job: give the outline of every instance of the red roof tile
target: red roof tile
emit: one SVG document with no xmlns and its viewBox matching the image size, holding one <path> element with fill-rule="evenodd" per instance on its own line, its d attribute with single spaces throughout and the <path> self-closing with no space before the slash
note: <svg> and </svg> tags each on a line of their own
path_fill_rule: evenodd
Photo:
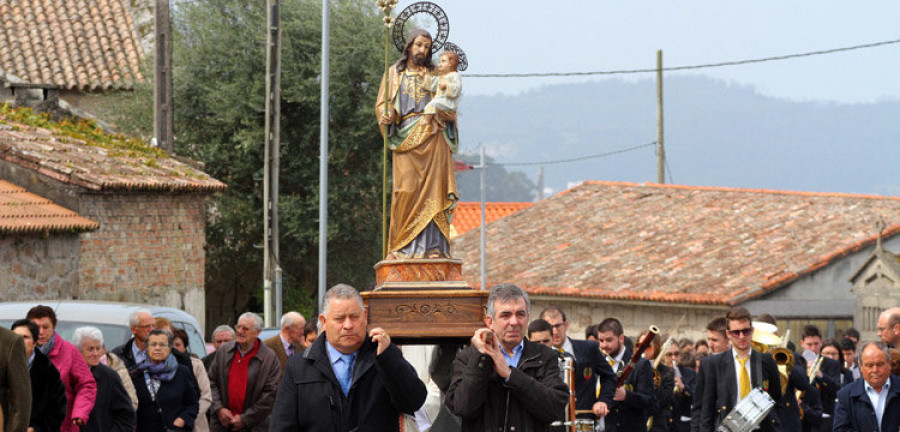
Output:
<svg viewBox="0 0 900 432">
<path fill-rule="evenodd" d="M 207 174 L 167 155 L 159 149 L 151 148 L 136 140 L 117 135 L 104 134 L 89 123 L 53 123 L 42 117 L 33 115 L 29 109 L 12 110 L 7 107 L 0 107 L 0 159 L 35 171 L 56 180 L 94 190 L 111 190 L 186 191 L 209 192 L 225 189 L 225 185 Z M 41 127 L 29 126 L 38 123 Z"/>
<path fill-rule="evenodd" d="M 458 202 L 455 210 L 451 227 L 451 239 L 461 235 L 473 229 L 481 227 L 481 202 Z M 510 203 L 502 202 L 486 202 L 485 217 L 487 223 L 489 223 L 531 206 L 534 204 L 527 202 L 514 202 Z"/>
<path fill-rule="evenodd" d="M 129 10 L 124 0 L 0 0 L 0 73 L 12 74 L 28 83 L 57 85 L 64 89 L 92 90 L 131 89 L 134 81 L 143 79 L 139 70 L 142 52 Z"/>
<path fill-rule="evenodd" d="M 50 232 L 54 233 L 91 231 L 98 228 L 99 224 L 83 217 L 72 211 L 53 203 L 50 200 L 28 192 L 21 188 L 0 179 L 0 234 L 21 234 Z"/>
<path fill-rule="evenodd" d="M 877 217 L 897 220 L 900 215 L 900 197 L 896 197 L 607 182 L 587 182 L 488 225 L 487 283 L 514 282 L 533 294 L 684 303 L 728 304 L 740 303 L 776 289 L 874 243 Z M 454 256 L 464 259 L 464 276 L 471 285 L 479 286 L 479 235 L 470 233 L 453 240 Z M 884 237 L 900 234 L 900 222 L 885 229 Z"/>
</svg>

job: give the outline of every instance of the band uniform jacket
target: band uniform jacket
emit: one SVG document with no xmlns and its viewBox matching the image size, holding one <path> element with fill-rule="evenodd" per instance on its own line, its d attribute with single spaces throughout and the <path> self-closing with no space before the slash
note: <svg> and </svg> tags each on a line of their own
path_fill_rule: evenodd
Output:
<svg viewBox="0 0 900 432">
<path fill-rule="evenodd" d="M 738 389 L 733 348 L 707 358 L 710 360 L 704 363 L 709 369 L 709 373 L 704 378 L 704 383 L 700 425 L 700 432 L 709 432 L 714 431 L 718 424 L 731 412 L 738 400 Z M 750 376 L 752 388 L 762 387 L 768 393 L 775 403 L 775 407 L 759 425 L 763 432 L 781 430 L 777 413 L 781 408 L 781 399 L 780 376 L 775 362 L 770 354 L 751 350 L 750 361 Z M 757 370 L 762 375 L 758 377 Z"/>
<path fill-rule="evenodd" d="M 345 396 L 336 377 L 327 352 L 327 337 L 324 332 L 313 344 L 304 351 L 295 353 L 288 361 L 278 393 L 273 411 L 270 432 L 344 432 L 348 431 L 365 432 L 399 431 L 399 413 L 412 414 L 424 404 L 428 391 L 414 369 L 403 357 L 399 348 L 392 343 L 381 355 L 377 355 L 377 343 L 367 336 L 354 361 L 349 393 Z"/>
<path fill-rule="evenodd" d="M 697 372 L 691 368 L 682 366 L 677 366 L 681 374 L 684 387 L 682 391 L 675 394 L 671 411 L 670 428 L 668 430 L 678 432 L 689 432 L 691 429 L 691 406 L 695 391 L 697 379 Z"/>
<path fill-rule="evenodd" d="M 778 412 L 779 418 L 779 422 L 783 430 L 788 431 L 801 430 L 802 428 L 800 409 L 796 394 L 799 391 L 809 394 L 809 388 L 815 386 L 810 386 L 808 378 L 805 374 L 805 363 L 798 363 L 791 369 L 785 393 L 782 395 L 781 408 Z M 818 390 L 813 397 L 818 400 Z M 821 405 L 817 411 L 821 413 Z M 821 414 L 817 415 L 821 419 Z M 795 359 L 798 358 L 795 353 Z M 804 412 L 805 416 L 809 414 Z"/>
<path fill-rule="evenodd" d="M 612 368 L 601 353 L 597 342 L 588 340 L 576 340 L 570 339 L 575 356 L 575 367 L 573 374 L 577 410 L 591 410 L 596 402 L 600 401 L 610 405 L 615 391 L 616 376 Z M 598 378 L 600 380 L 601 388 L 599 397 L 597 397 L 596 387 Z"/>
<path fill-rule="evenodd" d="M 653 381 L 652 363 L 642 357 L 623 384 L 626 394 L 624 401 L 614 401 L 610 408 L 610 413 L 605 419 L 606 432 L 625 432 L 646 430 L 648 417 L 651 413 L 658 409 L 658 401 L 656 397 Z M 621 360 L 627 365 L 632 356 L 632 352 L 626 349 Z"/>
<path fill-rule="evenodd" d="M 560 375 L 557 352 L 545 346 L 525 340 L 520 360 L 506 381 L 496 374 L 492 359 L 471 346 L 459 352 L 454 360 L 453 375 L 446 396 L 445 403 L 452 413 L 462 417 L 462 432 L 522 432 L 549 431 L 551 422 L 562 418 L 563 411 L 569 396 L 568 390 Z"/>
<path fill-rule="evenodd" d="M 674 400 L 675 373 L 671 366 L 661 363 L 657 366 L 657 372 L 661 378 L 658 387 L 654 378 L 654 392 L 658 402 L 656 408 L 649 414 L 652 421 L 648 421 L 651 425 L 649 432 L 664 432 L 668 431 L 672 416 L 672 407 Z M 652 365 L 653 361 L 648 359 Z"/>
<path fill-rule="evenodd" d="M 864 388 L 865 383 L 863 379 L 859 379 L 841 389 L 838 393 L 838 401 L 836 406 L 833 432 L 870 431 L 892 432 L 900 430 L 900 379 L 895 375 L 891 375 L 889 392 L 885 401 L 883 415 L 880 427 L 878 427 L 874 408 Z"/>
</svg>

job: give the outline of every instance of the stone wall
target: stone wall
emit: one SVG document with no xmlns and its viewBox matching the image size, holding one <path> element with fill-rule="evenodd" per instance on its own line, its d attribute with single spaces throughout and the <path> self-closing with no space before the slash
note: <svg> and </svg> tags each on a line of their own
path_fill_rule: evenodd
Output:
<svg viewBox="0 0 900 432">
<path fill-rule="evenodd" d="M 101 224 L 100 230 L 83 234 L 81 239 L 80 298 L 145 303 L 180 308 L 195 316 L 201 324 L 205 322 L 205 301 L 204 282 L 205 260 L 205 196 L 193 194 L 168 194 L 130 193 L 126 194 L 83 194 L 77 211 L 82 215 Z"/>
<path fill-rule="evenodd" d="M 565 312 L 570 323 L 568 335 L 575 339 L 584 339 L 584 332 L 588 325 L 600 323 L 604 319 L 610 317 L 619 319 L 623 324 L 626 336 L 634 338 L 651 325 L 657 326 L 662 333 L 671 333 L 683 315 L 684 321 L 675 336 L 679 338 L 687 337 L 695 340 L 706 337 L 705 327 L 710 319 L 719 316 L 724 316 L 729 307 L 718 307 L 705 305 L 655 304 L 636 302 L 609 301 L 589 299 L 576 299 L 557 297 L 536 296 L 531 298 L 531 318 L 536 319 L 545 307 L 552 305 L 559 307 Z"/>
<path fill-rule="evenodd" d="M 53 235 L 49 237 L 38 235 L 28 235 L 24 236 L 0 236 L 0 301 L 26 300 L 71 297 L 78 286 L 79 239 L 77 235 Z"/>
</svg>

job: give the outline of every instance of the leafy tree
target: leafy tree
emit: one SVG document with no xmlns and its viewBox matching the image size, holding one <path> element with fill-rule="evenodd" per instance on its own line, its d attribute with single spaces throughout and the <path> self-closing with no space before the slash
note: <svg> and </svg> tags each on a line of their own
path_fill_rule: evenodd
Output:
<svg viewBox="0 0 900 432">
<path fill-rule="evenodd" d="M 536 187 L 526 174 L 520 171 L 507 171 L 503 166 L 494 164 L 494 159 L 486 155 L 485 160 L 488 166 L 485 175 L 485 194 L 487 202 L 530 202 L 534 200 Z M 461 201 L 481 201 L 481 178 L 479 170 L 457 172 L 457 184 Z M 460 153 L 455 157 L 458 161 L 471 165 L 479 165 L 480 156 Z"/>
<path fill-rule="evenodd" d="M 176 152 L 204 162 L 206 171 L 230 186 L 208 202 L 206 287 L 208 325 L 232 322 L 241 311 L 259 308 L 262 283 L 262 250 L 255 246 L 263 242 L 263 173 L 264 159 L 266 10 L 262 3 L 243 0 L 197 0 L 179 3 L 174 12 L 174 56 Z M 330 43 L 330 81 L 328 285 L 343 281 L 361 288 L 374 279 L 373 265 L 380 259 L 382 141 L 375 125 L 374 102 L 383 67 L 384 28 L 374 2 L 361 0 L 332 1 Z M 321 2 L 310 0 L 282 1 L 282 45 L 281 158 L 279 210 L 281 231 L 280 256 L 284 274 L 285 309 L 311 314 L 315 308 L 318 272 L 319 141 Z M 152 109 L 150 100 L 134 101 L 139 104 Z"/>
</svg>

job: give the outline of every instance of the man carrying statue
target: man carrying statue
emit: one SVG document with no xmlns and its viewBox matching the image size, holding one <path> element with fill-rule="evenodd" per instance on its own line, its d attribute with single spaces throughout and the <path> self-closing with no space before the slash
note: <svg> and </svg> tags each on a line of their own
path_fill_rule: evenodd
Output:
<svg viewBox="0 0 900 432">
<path fill-rule="evenodd" d="M 432 122 L 430 116 L 424 116 L 425 107 L 434 96 L 425 86 L 427 74 L 435 68 L 432 62 L 432 37 L 426 30 L 417 29 L 410 32 L 400 60 L 390 67 L 387 76 L 389 85 L 386 110 L 385 91 L 386 81 L 382 79 L 376 104 L 379 128 L 387 137 L 388 146 L 393 152 L 393 186 L 388 243 L 386 259 L 417 258 L 450 258 L 448 239 L 452 215 L 457 199 L 457 190 L 452 157 L 458 147 L 455 112 L 439 111 Z"/>
</svg>

